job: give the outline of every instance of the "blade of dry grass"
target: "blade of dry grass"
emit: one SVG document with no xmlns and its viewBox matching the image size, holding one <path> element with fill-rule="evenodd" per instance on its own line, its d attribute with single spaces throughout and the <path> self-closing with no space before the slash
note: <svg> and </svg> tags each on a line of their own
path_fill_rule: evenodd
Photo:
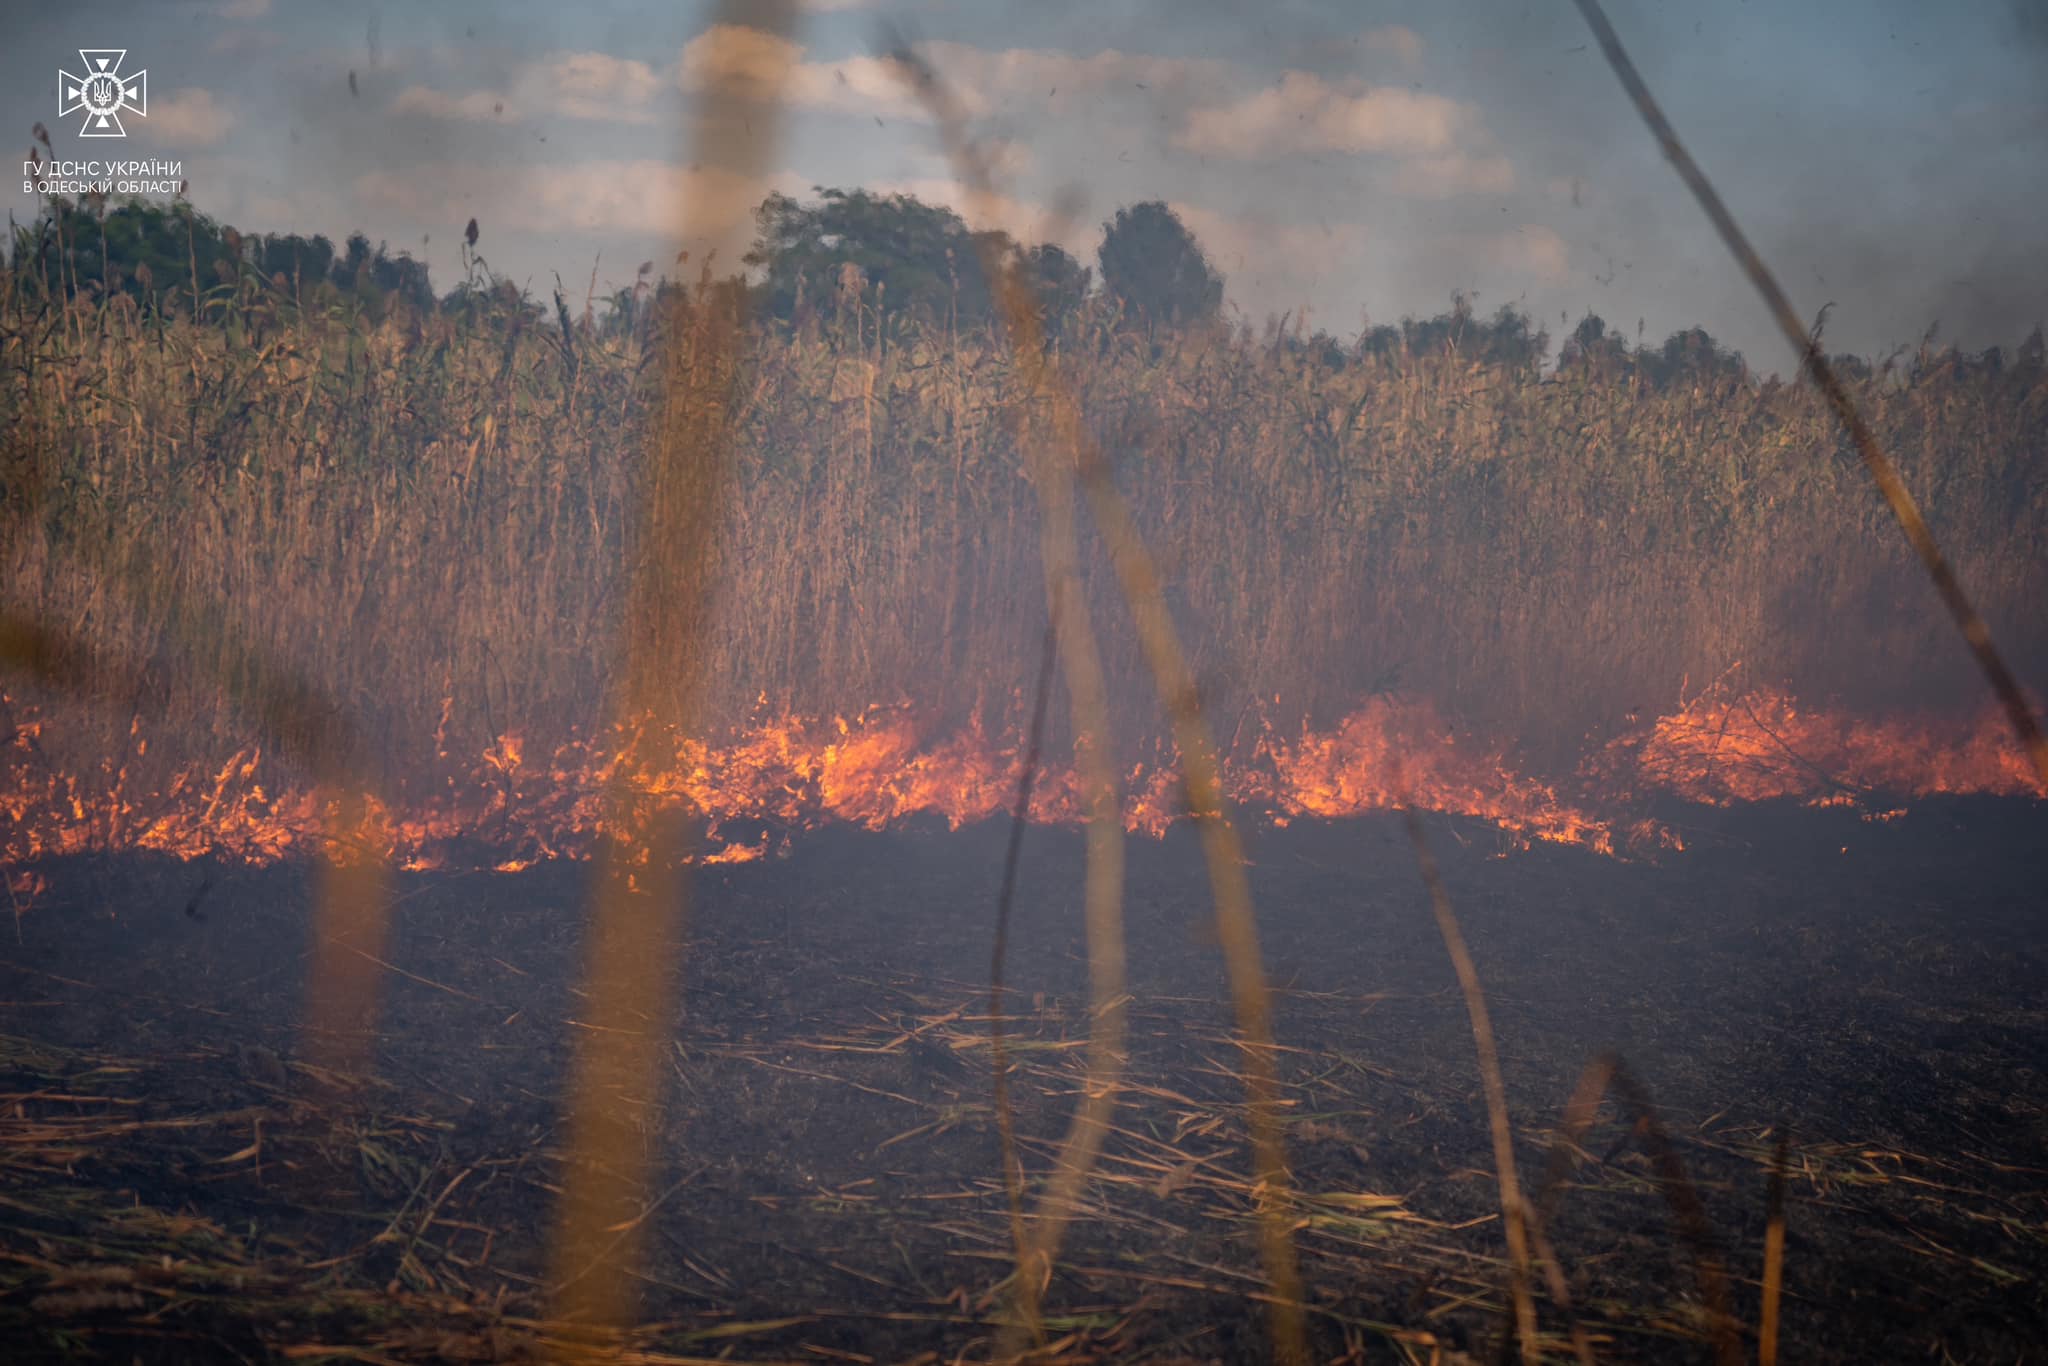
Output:
<svg viewBox="0 0 2048 1366">
<path fill-rule="evenodd" d="M 1110 760 L 1108 689 L 1081 583 L 1071 484 L 1041 441 L 1027 437 L 1044 511 L 1041 532 L 1047 592 L 1065 665 L 1070 707 L 1078 733 L 1076 757 L 1086 808 L 1084 915 L 1091 989 L 1090 1041 L 1082 1094 L 1031 1227 L 1015 1288 L 1019 1320 L 999 1339 L 999 1350 L 1019 1348 L 1018 1327 L 1036 1332 L 1039 1305 L 1068 1220 L 1079 1210 L 1081 1194 L 1107 1136 L 1125 1066 L 1127 1004 L 1123 917 L 1124 841 L 1119 784 Z"/>
<path fill-rule="evenodd" d="M 1056 446 L 1072 460 L 1125 597 L 1177 745 L 1189 811 L 1198 829 L 1214 895 L 1218 935 L 1226 959 L 1242 1041 L 1263 1260 L 1269 1277 L 1275 1359 L 1288 1363 L 1304 1362 L 1307 1352 L 1298 1267 L 1289 1230 L 1288 1185 L 1272 1057 L 1271 1005 L 1262 967 L 1242 846 L 1226 812 L 1215 747 L 1207 727 L 1194 677 L 1168 613 L 1155 564 L 1110 477 L 1106 460 L 1081 420 L 1077 398 L 1045 356 L 1035 308 L 1024 285 L 992 258 L 984 267 L 999 299 L 1007 337 L 1033 391 L 1045 395 Z M 972 196 L 987 206 L 993 194 L 989 172 L 965 134 L 962 112 L 927 64 L 899 42 L 892 45 L 896 60 L 934 111 L 956 171 Z M 1063 489 L 1070 483 L 1065 470 L 1048 470 L 1051 485 Z M 1091 1079 L 1083 1109 L 1095 1099 L 1097 1083 Z M 1105 1008 L 1098 979 L 1098 1015 Z"/>
<path fill-rule="evenodd" d="M 1674 1224 L 1692 1260 L 1709 1333 L 1719 1366 L 1735 1366 L 1743 1359 L 1737 1326 L 1729 1306 L 1724 1260 L 1716 1245 L 1704 1207 L 1648 1094 L 1615 1053 L 1599 1055 L 1584 1071 L 1565 1109 L 1562 1126 L 1553 1142 L 1544 1177 L 1532 1204 L 1538 1219 L 1548 1222 L 1602 1098 L 1611 1088 L 1634 1123 L 1634 1134 L 1641 1137 L 1652 1162 L 1660 1190 L 1673 1216 Z"/>
<path fill-rule="evenodd" d="M 1786 1228 L 1784 1204 L 1790 1133 L 1781 1128 L 1774 1147 L 1767 1199 L 1767 1215 L 1758 1348 L 1758 1366 L 1777 1366 Z"/>
<path fill-rule="evenodd" d="M 1404 797 L 1401 806 L 1405 826 L 1431 901 L 1433 914 L 1458 979 L 1467 1010 L 1487 1106 L 1496 1168 L 1496 1177 L 1510 1262 L 1510 1289 L 1517 1337 L 1524 1362 L 1534 1362 L 1537 1348 L 1537 1323 L 1530 1283 L 1527 1226 L 1514 1153 L 1512 1130 L 1494 1034 L 1482 987 L 1418 813 Z"/>
<path fill-rule="evenodd" d="M 993 1073 L 993 1094 L 1005 1193 L 1010 1212 L 1013 1246 L 1021 1269 L 1027 1252 L 1021 1168 L 1017 1145 L 1010 1083 L 1004 1007 L 1005 969 L 1016 878 L 1043 741 L 1053 675 L 1057 661 L 1057 604 L 1053 603 L 1045 631 L 1041 664 L 1035 686 L 1030 727 L 1023 759 L 1000 883 L 990 974 L 990 1042 Z"/>
<path fill-rule="evenodd" d="M 1702 1202 L 1652 1101 L 1627 1067 L 1615 1059 L 1610 1084 L 1634 1116 L 1681 1237 L 1691 1253 L 1710 1334 L 1720 1366 L 1739 1366 L 1742 1356 L 1735 1320 L 1729 1307 L 1724 1260 L 1717 1247 Z"/>
<path fill-rule="evenodd" d="M 2048 743 L 2018 683 L 1995 644 L 1988 625 L 1972 603 L 1894 465 L 1820 347 L 1816 336 L 1809 334 L 1781 286 L 1734 219 L 1716 189 L 1682 143 L 1622 45 L 1599 0 L 1575 0 L 1604 55 L 1650 131 L 1764 301 L 1775 322 L 1841 421 L 1891 512 L 1924 567 L 2008 717 L 2041 782 L 2048 786 Z"/>
<path fill-rule="evenodd" d="M 631 1318 L 633 1293 L 626 1275 L 584 1273 L 604 1259 L 635 1263 L 642 1226 L 617 1227 L 644 1188 L 676 988 L 675 974 L 686 929 L 684 858 L 690 815 L 644 786 L 687 731 L 700 663 L 694 646 L 703 633 L 715 571 L 732 411 L 743 368 L 744 321 L 739 300 L 716 297 L 707 267 L 693 308 L 676 311 L 664 353 L 663 406 L 636 498 L 638 518 L 624 624 L 622 682 L 614 702 L 616 720 L 636 736 L 610 785 L 606 833 L 594 876 L 584 987 L 592 1028 L 578 1032 L 568 1106 L 569 1158 L 551 1254 L 550 1282 L 558 1315 L 600 1331 L 621 1328 Z M 761 73 L 751 117 L 743 119 L 731 90 L 708 91 L 697 109 L 696 157 L 749 176 L 761 172 L 776 146 L 784 63 Z M 715 18 L 781 37 L 796 26 L 794 0 L 726 0 Z M 678 205 L 686 241 L 697 237 L 696 205 Z"/>
</svg>

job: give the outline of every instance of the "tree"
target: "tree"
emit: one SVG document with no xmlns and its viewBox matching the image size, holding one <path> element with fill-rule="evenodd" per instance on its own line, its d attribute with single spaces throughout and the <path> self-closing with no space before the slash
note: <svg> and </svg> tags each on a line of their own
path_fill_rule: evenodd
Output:
<svg viewBox="0 0 2048 1366">
<path fill-rule="evenodd" d="M 879 196 L 868 192 L 818 188 L 819 201 L 806 204 L 782 194 L 771 195 L 757 210 L 757 238 L 743 262 L 763 272 L 762 286 L 768 310 L 782 318 L 794 317 L 800 298 L 811 308 L 827 308 L 832 299 L 879 290 L 885 306 L 941 321 L 979 322 L 988 316 L 991 301 L 977 253 L 992 235 L 971 233 L 956 212 L 903 195 Z M 992 242 L 1000 256 L 1010 251 L 1009 238 L 998 233 Z"/>
<path fill-rule="evenodd" d="M 1592 378 L 1609 379 L 1625 373 L 1631 365 L 1627 344 L 1621 333 L 1612 331 L 1599 315 L 1588 311 L 1560 348 L 1558 366 L 1560 373 L 1582 372 Z"/>
<path fill-rule="evenodd" d="M 339 288 L 352 293 L 379 314 L 387 300 L 396 298 L 421 311 L 431 311 L 436 305 L 427 265 L 402 252 L 393 257 L 383 241 L 372 248 L 365 234 L 356 231 L 346 240 L 343 257 L 337 260 L 331 270 L 332 282 Z"/>
<path fill-rule="evenodd" d="M 1672 334 L 1658 351 L 1639 349 L 1636 359 L 1641 372 L 1654 384 L 1667 388 L 1683 385 L 1713 385 L 1721 381 L 1739 380 L 1747 375 L 1746 364 L 1738 353 L 1723 347 L 1702 328 L 1696 326 Z"/>
<path fill-rule="evenodd" d="M 1213 321 L 1220 313 L 1224 284 L 1223 277 L 1212 268 L 1195 237 L 1164 202 L 1152 201 L 1118 210 L 1113 220 L 1104 224 L 1104 234 L 1097 255 L 1103 289 L 1130 317 L 1148 328 L 1181 327 Z"/>
<path fill-rule="evenodd" d="M 167 291 L 176 290 L 184 300 L 180 307 L 191 307 L 193 267 L 198 267 L 199 293 L 220 283 L 220 263 L 234 256 L 226 237 L 233 232 L 181 202 L 171 205 L 137 198 L 111 207 L 100 201 L 55 198 L 45 206 L 32 232 L 18 232 L 16 248 L 17 269 L 25 267 L 24 256 L 48 262 L 53 272 L 61 267 L 63 287 L 76 288 L 88 285 L 161 300 Z"/>
<path fill-rule="evenodd" d="M 287 287 L 295 290 L 316 284 L 328 277 L 334 262 L 334 246 L 324 235 L 314 235 L 310 239 L 297 234 L 264 236 L 254 240 L 254 259 L 257 268 L 266 280 L 274 281 L 282 277 Z"/>
<path fill-rule="evenodd" d="M 1369 329 L 1359 341 L 1361 355 L 1406 356 L 1455 355 L 1469 362 L 1529 371 L 1539 368 L 1548 350 L 1550 336 L 1528 314 L 1512 305 L 1502 305 L 1488 320 L 1476 317 L 1472 296 L 1460 291 L 1452 293 L 1451 310 L 1423 319 L 1404 317 L 1398 326 L 1382 325 Z"/>
<path fill-rule="evenodd" d="M 1010 264 L 1037 305 L 1042 331 L 1047 338 L 1058 338 L 1067 323 L 1085 305 L 1092 282 L 1092 271 L 1054 243 L 1041 245 L 1017 249 Z"/>
</svg>

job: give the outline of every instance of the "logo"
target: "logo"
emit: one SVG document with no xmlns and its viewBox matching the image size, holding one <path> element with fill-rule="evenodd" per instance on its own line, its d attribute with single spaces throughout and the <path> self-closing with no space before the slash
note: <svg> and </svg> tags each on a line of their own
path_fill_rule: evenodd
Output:
<svg viewBox="0 0 2048 1366">
<path fill-rule="evenodd" d="M 146 118 L 146 69 L 124 77 L 119 70 L 126 55 L 126 49 L 81 49 L 79 53 L 89 74 L 80 77 L 60 69 L 60 118 L 83 112 L 85 116 L 80 132 L 81 137 L 126 137 L 119 115 L 126 110 Z"/>
</svg>

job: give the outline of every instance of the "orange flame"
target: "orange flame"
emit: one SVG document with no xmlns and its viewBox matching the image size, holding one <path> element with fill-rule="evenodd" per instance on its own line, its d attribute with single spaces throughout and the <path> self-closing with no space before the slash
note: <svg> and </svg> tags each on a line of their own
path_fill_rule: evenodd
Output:
<svg viewBox="0 0 2048 1366">
<path fill-rule="evenodd" d="M 1738 694 L 1722 683 L 1640 732 L 1618 739 L 1586 766 L 1592 783 L 1629 796 L 1656 791 L 1711 805 L 1793 798 L 1814 805 L 1855 804 L 1880 794 L 1917 798 L 1944 795 L 2048 796 L 2001 712 L 1989 706 L 1964 722 L 1934 717 L 1866 719 L 1803 707 L 1783 691 L 1764 687 Z"/>
<path fill-rule="evenodd" d="M 1716 688 L 1604 747 L 1564 782 L 1519 773 L 1501 750 L 1458 737 L 1425 702 L 1372 698 L 1334 727 L 1286 736 L 1268 726 L 1243 760 L 1225 766 L 1228 793 L 1240 809 L 1281 826 L 1297 818 L 1339 818 L 1394 807 L 1403 787 L 1418 808 L 1492 821 L 1519 847 L 1541 840 L 1596 850 L 1682 847 L 1673 833 L 1629 812 L 1649 797 L 1667 796 L 1716 805 L 1777 799 L 1865 806 L 1874 820 L 1897 813 L 1873 798 L 1947 794 L 2046 795 L 1992 709 L 1964 724 L 1909 718 L 1867 719 L 1803 707 L 1782 691 Z M 702 863 L 758 860 L 797 831 L 836 821 L 878 830 L 917 816 L 937 816 L 953 829 L 1004 813 L 1014 793 L 1021 747 L 1015 736 L 992 739 L 977 722 L 934 739 L 904 705 L 844 718 L 760 717 L 716 741 L 685 738 L 659 748 L 662 762 L 626 773 L 637 735 L 575 736 L 541 757 L 519 733 L 500 734 L 465 771 L 456 763 L 426 791 L 405 790 L 369 813 L 395 866 L 414 871 L 458 865 L 517 871 L 545 860 L 588 857 L 602 837 L 607 785 L 618 778 L 657 801 L 680 803 L 703 817 Z M 189 768 L 154 786 L 142 779 L 150 742 L 137 722 L 124 753 L 85 773 L 58 772 L 43 756 L 44 717 L 27 713 L 0 755 L 0 867 L 79 852 L 143 851 L 262 864 L 332 852 L 332 812 L 250 746 L 216 767 Z M 1126 827 L 1157 837 L 1182 815 L 1178 777 L 1170 754 L 1127 774 Z M 1070 765 L 1042 774 L 1031 808 L 1035 820 L 1077 826 L 1082 817 L 1077 778 Z"/>
</svg>

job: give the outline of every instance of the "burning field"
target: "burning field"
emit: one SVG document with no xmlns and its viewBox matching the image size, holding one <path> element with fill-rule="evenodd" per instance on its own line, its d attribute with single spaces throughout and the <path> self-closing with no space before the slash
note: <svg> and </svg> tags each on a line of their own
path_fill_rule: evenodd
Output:
<svg viewBox="0 0 2048 1366">
<path fill-rule="evenodd" d="M 1169 203 L 1130 205 L 1104 224 L 1100 284 L 1060 248 L 987 229 L 1003 163 L 923 45 L 816 84 L 786 50 L 787 4 L 706 34 L 746 48 L 746 83 L 678 71 L 705 108 L 694 151 L 752 185 L 791 101 L 883 79 L 941 148 L 970 216 L 899 194 L 768 195 L 743 275 L 639 273 L 610 296 L 537 302 L 460 238 L 464 284 L 439 298 L 409 255 L 226 227 L 191 206 L 49 198 L 0 271 L 0 881 L 0 1333 L 8 1360 L 1368 1362 L 2026 1360 L 2048 1336 L 2048 955 L 2040 938 L 2048 780 L 2037 693 L 2048 672 L 2048 371 L 2038 330 L 2019 350 L 1829 358 L 1784 303 L 1586 2 L 1602 51 L 1803 355 L 1798 382 L 1760 375 L 1698 328 L 1637 347 L 1590 314 L 1561 347 L 1513 306 L 1330 334 L 1226 320 L 1222 279 Z M 478 112 L 418 86 L 395 103 Z"/>
</svg>

